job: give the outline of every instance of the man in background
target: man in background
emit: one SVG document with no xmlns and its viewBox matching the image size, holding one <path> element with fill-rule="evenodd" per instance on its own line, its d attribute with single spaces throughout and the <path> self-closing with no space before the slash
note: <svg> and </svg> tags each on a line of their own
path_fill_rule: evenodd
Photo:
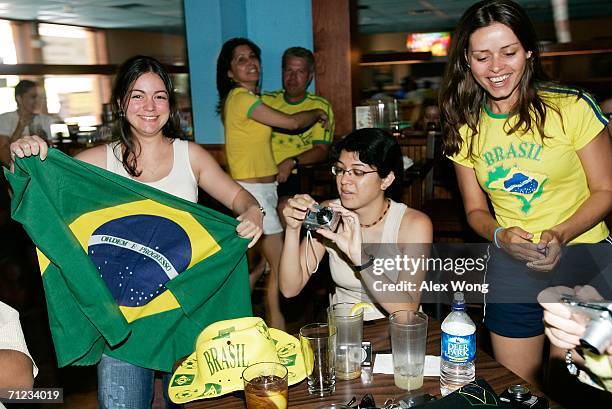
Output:
<svg viewBox="0 0 612 409">
<path fill-rule="evenodd" d="M 333 139 L 335 124 L 331 104 L 326 100 L 307 91 L 308 87 L 314 76 L 315 62 L 312 52 L 302 47 L 290 47 L 283 53 L 282 62 L 283 89 L 275 92 L 265 93 L 262 97 L 263 102 L 276 109 L 289 114 L 297 112 L 319 108 L 325 111 L 329 118 L 327 131 L 319 122 L 309 128 L 290 133 L 284 130 L 275 129 L 272 135 L 272 149 L 279 172 L 277 176 L 279 203 L 278 208 L 281 212 L 288 197 L 300 193 L 299 167 L 326 161 L 330 145 Z"/>
<path fill-rule="evenodd" d="M 38 113 L 40 101 L 37 86 L 35 82 L 27 80 L 21 80 L 15 87 L 15 98 L 17 105 L 17 111 L 9 112 L 0 115 L 0 160 L 4 164 L 9 164 L 9 144 L 23 135 L 37 135 L 45 139 L 49 138 L 51 135 L 50 125 L 57 121 L 51 116 Z"/>
</svg>

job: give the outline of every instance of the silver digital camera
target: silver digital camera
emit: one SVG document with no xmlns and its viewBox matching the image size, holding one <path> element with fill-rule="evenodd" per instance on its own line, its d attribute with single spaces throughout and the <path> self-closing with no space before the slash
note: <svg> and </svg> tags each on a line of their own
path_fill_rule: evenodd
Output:
<svg viewBox="0 0 612 409">
<path fill-rule="evenodd" d="M 584 334 L 580 340 L 581 345 L 585 348 L 599 354 L 603 353 L 607 344 L 612 338 L 612 302 L 604 300 L 598 301 L 586 301 L 580 300 L 571 295 L 562 295 L 561 301 L 569 307 L 573 313 L 579 314 L 585 316 L 589 320 Z"/>
<path fill-rule="evenodd" d="M 303 222 L 303 226 L 308 230 L 315 230 L 321 228 L 327 229 L 333 231 L 336 229 L 340 218 L 340 215 L 332 210 L 331 208 L 322 206 L 317 204 L 312 207 L 314 208 L 308 211 L 305 218 Z"/>
</svg>

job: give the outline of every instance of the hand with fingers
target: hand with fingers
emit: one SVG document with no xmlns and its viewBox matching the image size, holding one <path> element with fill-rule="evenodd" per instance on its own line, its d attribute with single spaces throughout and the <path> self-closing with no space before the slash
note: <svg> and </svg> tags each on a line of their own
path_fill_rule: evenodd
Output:
<svg viewBox="0 0 612 409">
<path fill-rule="evenodd" d="M 251 238 L 248 248 L 253 247 L 263 233 L 263 223 L 264 213 L 258 206 L 251 206 L 244 212 L 237 217 L 240 222 L 236 229 L 237 234 L 241 237 L 246 238 Z"/>
<path fill-rule="evenodd" d="M 603 301 L 602 297 L 594 287 L 587 285 L 585 286 L 577 286 L 573 288 L 562 286 L 550 287 L 540 292 L 538 296 L 538 301 L 544 309 L 544 315 L 545 333 L 552 344 L 560 348 L 570 350 L 580 345 L 580 338 L 584 335 L 588 322 L 588 318 L 583 315 L 574 313 L 565 305 L 561 303 L 561 297 L 565 295 L 569 295 L 581 300 L 591 302 Z M 612 339 L 605 348 L 605 354 L 612 358 Z"/>
<path fill-rule="evenodd" d="M 319 116 L 318 122 L 321 123 L 322 127 L 326 130 L 329 130 L 330 123 L 329 122 L 329 118 L 326 112 L 320 109 L 317 109 Z"/>
<path fill-rule="evenodd" d="M 560 300 L 562 295 L 575 295 L 574 289 L 562 286 L 548 288 L 539 293 L 538 297 L 538 301 L 544 309 L 544 315 L 545 333 L 553 345 L 563 349 L 573 349 L 580 344 L 579 338 L 583 335 L 586 328 L 584 319 L 580 316 L 574 316 L 569 308 L 561 303 Z"/>
<path fill-rule="evenodd" d="M 561 302 L 561 296 L 569 296 L 575 299 L 590 303 L 605 302 L 597 290 L 588 285 L 585 286 L 577 286 L 572 289 L 564 286 L 550 287 L 538 293 L 538 301 L 544 309 L 543 318 L 545 329 L 545 333 L 552 345 L 566 350 L 565 361 L 568 371 L 573 375 L 579 375 L 578 367 L 573 361 L 573 356 L 577 347 L 582 344 L 580 339 L 584 340 L 586 331 L 593 332 L 592 324 L 586 316 L 573 310 Z M 598 347 L 599 354 L 589 349 L 582 349 L 579 354 L 585 359 L 583 364 L 588 368 L 591 374 L 597 375 L 606 389 L 612 393 L 612 385 L 607 384 L 605 380 L 610 378 L 610 374 L 612 370 L 612 337 L 602 338 L 605 342 Z"/>
<path fill-rule="evenodd" d="M 546 272 L 553 270 L 560 260 L 562 255 L 561 248 L 561 239 L 558 233 L 553 230 L 544 230 L 541 235 L 539 243 L 537 245 L 537 251 L 541 253 L 544 257 L 537 260 L 529 261 L 526 265 L 530 268 L 537 271 Z"/>
<path fill-rule="evenodd" d="M 11 159 L 14 161 L 15 157 L 21 158 L 38 155 L 41 160 L 45 160 L 48 152 L 48 145 L 43 139 L 36 135 L 32 135 L 30 136 L 24 136 L 13 142 L 10 146 Z"/>
<path fill-rule="evenodd" d="M 362 235 L 359 218 L 357 214 L 348 210 L 337 203 L 330 203 L 329 206 L 333 211 L 340 214 L 342 222 L 341 226 L 336 233 L 326 229 L 317 229 L 316 232 L 335 243 L 340 250 L 348 256 L 353 264 L 357 266 L 363 264 L 361 257 Z"/>
<path fill-rule="evenodd" d="M 286 182 L 291 173 L 294 168 L 294 162 L 293 158 L 288 158 L 277 164 L 278 172 L 276 179 L 277 183 L 282 183 Z"/>
<path fill-rule="evenodd" d="M 585 285 L 583 286 L 575 286 L 574 289 L 576 297 L 583 300 L 593 301 L 597 302 L 598 301 L 604 301 L 604 299 L 600 293 L 593 287 L 589 285 Z"/>
<path fill-rule="evenodd" d="M 495 242 L 497 246 L 516 259 L 528 262 L 531 262 L 545 258 L 545 255 L 540 251 L 538 251 L 537 245 L 532 242 L 533 234 L 524 230 L 517 226 L 514 226 L 502 229 L 497 233 Z"/>
<path fill-rule="evenodd" d="M 287 230 L 298 230 L 300 229 L 308 211 L 314 207 L 317 203 L 313 198 L 306 194 L 298 194 L 289 199 L 283 211 L 283 216 L 285 220 Z"/>
</svg>

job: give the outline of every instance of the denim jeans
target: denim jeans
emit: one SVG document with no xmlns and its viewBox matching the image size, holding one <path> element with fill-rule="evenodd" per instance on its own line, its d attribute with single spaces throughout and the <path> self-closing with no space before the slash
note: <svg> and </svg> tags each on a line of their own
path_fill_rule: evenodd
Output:
<svg viewBox="0 0 612 409">
<path fill-rule="evenodd" d="M 150 369 L 142 368 L 108 356 L 103 355 L 97 367 L 98 381 L 98 400 L 100 409 L 150 409 L 153 401 L 154 393 L 154 387 L 155 371 Z M 167 396 L 167 389 L 171 374 L 166 372 L 163 377 L 164 398 L 167 409 L 182 408 L 182 405 L 177 405 L 170 402 Z"/>
</svg>

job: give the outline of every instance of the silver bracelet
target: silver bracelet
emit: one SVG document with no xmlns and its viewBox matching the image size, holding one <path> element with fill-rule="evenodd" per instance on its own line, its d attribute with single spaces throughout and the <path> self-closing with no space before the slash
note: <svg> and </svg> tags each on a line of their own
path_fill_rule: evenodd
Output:
<svg viewBox="0 0 612 409">
<path fill-rule="evenodd" d="M 265 217 L 266 213 L 265 209 L 261 206 L 258 207 L 258 208 L 264 217 Z"/>
<path fill-rule="evenodd" d="M 566 367 L 569 373 L 574 376 L 578 375 L 578 369 L 574 362 L 573 361 L 572 354 L 571 350 L 567 349 L 565 355 L 565 361 Z"/>
</svg>

